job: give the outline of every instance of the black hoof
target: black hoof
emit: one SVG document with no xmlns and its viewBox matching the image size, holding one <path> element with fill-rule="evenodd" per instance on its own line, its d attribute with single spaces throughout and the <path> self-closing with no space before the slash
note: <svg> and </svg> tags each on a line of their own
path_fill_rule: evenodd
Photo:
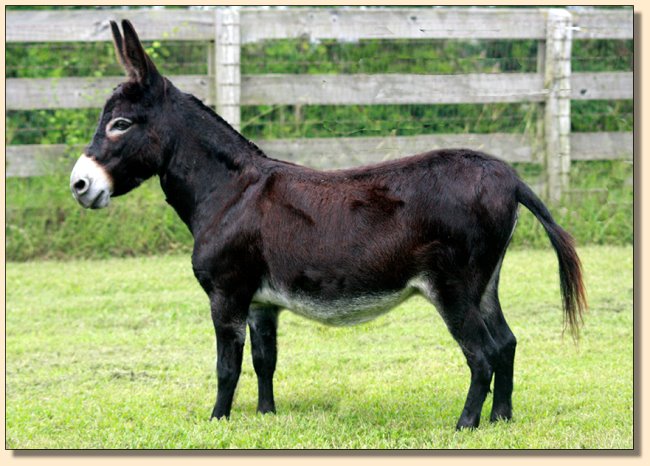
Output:
<svg viewBox="0 0 650 466">
<path fill-rule="evenodd" d="M 475 430 L 479 427 L 476 425 L 465 425 L 459 423 L 456 425 L 456 429 L 457 431 L 470 430 Z"/>
<path fill-rule="evenodd" d="M 214 409 L 211 415 L 210 420 L 211 422 L 213 419 L 222 420 L 229 420 L 230 414 L 228 413 L 219 413 L 215 410 Z"/>
<path fill-rule="evenodd" d="M 466 429 L 473 430 L 478 428 L 480 422 L 480 418 L 469 418 L 462 416 L 459 420 L 456 426 L 456 430 L 458 431 Z"/>
<path fill-rule="evenodd" d="M 495 422 L 502 421 L 506 422 L 511 420 L 512 418 L 512 413 L 510 409 L 505 409 L 503 410 L 494 410 L 491 414 L 490 418 L 490 422 L 494 423 Z"/>
<path fill-rule="evenodd" d="M 258 413 L 263 415 L 270 414 L 276 414 L 276 411 L 274 407 L 270 408 L 258 408 L 257 411 Z"/>
</svg>

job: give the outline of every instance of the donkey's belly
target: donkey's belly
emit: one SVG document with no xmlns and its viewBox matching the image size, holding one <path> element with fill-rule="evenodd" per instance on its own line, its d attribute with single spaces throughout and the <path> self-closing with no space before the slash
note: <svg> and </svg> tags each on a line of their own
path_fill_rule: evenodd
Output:
<svg viewBox="0 0 650 466">
<path fill-rule="evenodd" d="M 411 280 L 403 290 L 385 292 L 359 293 L 350 297 L 331 299 L 325 299 L 301 293 L 301 294 L 292 293 L 274 288 L 269 282 L 264 281 L 253 297 L 253 303 L 266 304 L 272 304 L 287 309 L 305 317 L 330 325 L 340 326 L 357 324 L 371 320 L 389 311 L 414 293 L 419 290 L 415 280 Z"/>
</svg>

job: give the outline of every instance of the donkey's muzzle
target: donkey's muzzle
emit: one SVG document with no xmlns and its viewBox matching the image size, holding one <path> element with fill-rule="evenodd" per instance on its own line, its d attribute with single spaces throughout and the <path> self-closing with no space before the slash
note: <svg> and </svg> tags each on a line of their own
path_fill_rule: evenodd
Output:
<svg viewBox="0 0 650 466">
<path fill-rule="evenodd" d="M 82 154 L 73 168 L 70 179 L 70 187 L 73 197 L 85 208 L 97 209 L 105 207 L 109 204 L 111 195 L 113 191 L 113 182 L 111 177 L 105 169 L 94 159 Z"/>
</svg>

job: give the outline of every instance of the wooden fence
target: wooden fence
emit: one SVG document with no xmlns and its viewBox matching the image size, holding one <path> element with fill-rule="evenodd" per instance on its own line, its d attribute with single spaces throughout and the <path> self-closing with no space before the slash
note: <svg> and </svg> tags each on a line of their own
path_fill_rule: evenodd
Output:
<svg viewBox="0 0 650 466">
<path fill-rule="evenodd" d="M 111 41 L 109 20 L 131 19 L 143 40 L 198 40 L 211 42 L 208 76 L 169 76 L 176 86 L 215 106 L 219 114 L 239 129 L 241 105 L 324 105 L 437 104 L 512 102 L 538 102 L 544 109 L 537 134 L 452 134 L 393 137 L 322 138 L 256 141 L 270 156 L 303 163 L 316 168 L 337 168 L 375 162 L 441 147 L 461 146 L 484 150 L 512 162 L 543 163 L 546 175 L 545 196 L 557 201 L 568 188 L 570 160 L 633 159 L 633 133 L 570 133 L 570 100 L 633 98 L 633 72 L 571 73 L 571 44 L 574 39 L 633 39 L 633 12 L 629 10 L 499 9 L 472 8 L 310 9 L 225 8 L 208 11 L 184 10 L 152 10 L 6 11 L 6 42 Z M 302 37 L 351 41 L 369 39 L 538 39 L 538 65 L 536 73 L 437 75 L 385 74 L 359 75 L 240 75 L 240 45 L 264 40 Z M 121 77 L 93 78 L 6 79 L 6 110 L 100 107 Z M 6 176 L 32 176 L 71 165 L 75 148 L 64 145 L 19 145 L 6 147 Z"/>
</svg>

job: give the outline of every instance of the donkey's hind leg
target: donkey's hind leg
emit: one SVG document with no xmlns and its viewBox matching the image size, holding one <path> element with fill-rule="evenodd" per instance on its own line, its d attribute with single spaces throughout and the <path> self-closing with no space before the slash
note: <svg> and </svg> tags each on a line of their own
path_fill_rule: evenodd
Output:
<svg viewBox="0 0 650 466">
<path fill-rule="evenodd" d="M 484 401 L 489 391 L 498 350 L 497 345 L 483 319 L 478 303 L 480 299 L 468 296 L 469 291 L 465 289 L 450 290 L 449 288 L 440 289 L 432 282 L 419 284 L 420 292 L 436 306 L 452 335 L 459 344 L 465 356 L 471 372 L 471 381 L 464 408 L 456 426 L 457 429 L 478 427 Z"/>
<path fill-rule="evenodd" d="M 472 305 L 454 309 L 453 314 L 457 316 L 464 316 L 459 323 L 450 327 L 451 333 L 459 344 L 464 354 L 471 373 L 470 385 L 464 407 L 456 427 L 457 429 L 478 427 L 484 401 L 490 389 L 490 385 L 494 372 L 495 362 L 497 357 L 498 347 L 485 323 L 481 317 L 479 307 Z"/>
<path fill-rule="evenodd" d="M 273 391 L 273 378 L 276 366 L 277 354 L 277 329 L 279 308 L 272 306 L 260 306 L 252 305 L 249 311 L 248 322 L 250 333 L 253 365 L 258 379 L 258 402 L 257 411 L 263 414 L 271 412 L 275 414 L 275 407 Z"/>
<path fill-rule="evenodd" d="M 497 354 L 494 367 L 494 386 L 493 403 L 490 421 L 494 422 L 500 419 L 507 420 L 512 419 L 512 406 L 513 374 L 516 345 L 516 339 L 506 321 L 501 308 L 498 296 L 498 285 L 501 263 L 499 263 L 485 291 L 480 304 L 482 318 L 485 322 L 489 331 L 497 345 Z"/>
</svg>

